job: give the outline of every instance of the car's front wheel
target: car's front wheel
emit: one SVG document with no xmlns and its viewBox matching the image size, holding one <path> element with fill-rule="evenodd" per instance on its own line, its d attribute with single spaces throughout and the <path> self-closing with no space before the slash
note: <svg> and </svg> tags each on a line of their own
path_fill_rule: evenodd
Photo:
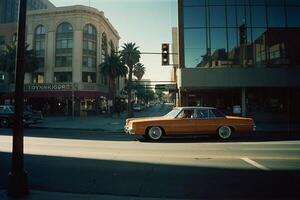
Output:
<svg viewBox="0 0 300 200">
<path fill-rule="evenodd" d="M 7 128 L 9 127 L 9 120 L 5 118 L 2 118 L 0 121 L 0 127 Z"/>
<path fill-rule="evenodd" d="M 150 127 L 147 132 L 147 136 L 152 140 L 155 141 L 159 141 L 157 140 L 161 139 L 162 135 L 163 135 L 163 131 L 162 128 L 158 127 L 153 126 L 155 127 Z"/>
<path fill-rule="evenodd" d="M 232 133 L 232 129 L 228 126 L 221 126 L 218 130 L 218 134 L 219 138 L 224 139 L 229 139 L 231 137 Z"/>
</svg>

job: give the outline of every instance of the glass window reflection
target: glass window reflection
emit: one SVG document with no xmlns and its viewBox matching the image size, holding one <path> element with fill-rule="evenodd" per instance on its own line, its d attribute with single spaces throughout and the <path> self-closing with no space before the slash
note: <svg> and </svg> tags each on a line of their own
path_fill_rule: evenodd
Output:
<svg viewBox="0 0 300 200">
<path fill-rule="evenodd" d="M 236 15 L 237 11 L 236 6 L 227 6 L 227 19 L 228 27 L 237 27 L 236 17 L 237 17 Z"/>
<path fill-rule="evenodd" d="M 205 1 L 210 3 L 207 7 L 198 5 L 204 10 L 202 14 L 199 13 L 188 15 L 185 20 L 191 18 L 190 22 L 185 22 L 191 27 L 185 28 L 185 52 L 186 66 L 191 67 L 209 67 L 232 66 L 251 66 L 255 65 L 256 67 L 277 66 L 282 65 L 292 58 L 284 58 L 286 52 L 289 44 L 295 43 L 287 42 L 288 38 L 283 39 L 285 35 L 290 35 L 287 37 L 292 37 L 291 41 L 298 41 L 294 33 L 293 37 L 289 31 L 296 31 L 300 29 L 300 6 L 296 6 L 300 0 L 286 0 L 287 5 L 286 7 L 283 0 L 232 0 L 220 1 L 217 0 L 213 1 Z M 241 44 L 241 32 L 239 27 L 244 24 L 246 25 L 246 40 L 244 44 Z M 200 21 L 193 21 L 196 16 L 204 19 Z M 204 12 L 207 12 L 208 21 L 205 25 L 205 16 Z M 190 28 L 195 26 L 200 28 L 193 30 Z M 227 6 L 222 6 L 221 2 L 225 2 Z M 282 29 L 285 27 L 291 27 L 294 29 Z"/>
<path fill-rule="evenodd" d="M 212 28 L 211 31 L 211 46 L 212 52 L 213 52 L 218 49 L 225 49 L 227 50 L 226 33 L 226 29 L 224 28 Z"/>
<path fill-rule="evenodd" d="M 205 20 L 205 7 L 185 7 L 184 10 L 184 26 L 187 27 L 206 27 Z"/>
<path fill-rule="evenodd" d="M 286 5 L 300 5 L 300 0 L 286 0 Z"/>
<path fill-rule="evenodd" d="M 207 0 L 184 0 L 183 3 L 184 6 L 194 6 L 205 5 L 205 1 Z"/>
<path fill-rule="evenodd" d="M 300 25 L 300 7 L 287 7 L 287 22 L 289 27 L 299 27 Z"/>
<path fill-rule="evenodd" d="M 246 19 L 245 6 L 237 6 L 237 25 L 239 26 L 246 23 Z"/>
<path fill-rule="evenodd" d="M 213 27 L 225 27 L 226 25 L 226 19 L 225 10 L 225 6 L 211 6 L 210 9 L 210 26 Z"/>
<path fill-rule="evenodd" d="M 265 1 L 263 0 L 250 0 L 250 4 L 255 6 L 256 5 L 265 5 Z"/>
<path fill-rule="evenodd" d="M 199 29 L 185 29 L 184 33 L 185 35 L 185 42 L 184 40 L 185 46 L 185 59 L 186 67 L 196 67 L 200 62 L 203 55 L 206 54 L 207 48 L 206 41 L 206 30 L 205 28 L 201 28 Z"/>
<path fill-rule="evenodd" d="M 209 3 L 211 5 L 225 5 L 225 0 L 210 0 Z"/>
<path fill-rule="evenodd" d="M 267 5 L 284 5 L 285 1 L 286 0 L 266 0 Z"/>
<path fill-rule="evenodd" d="M 252 6 L 251 10 L 252 14 L 252 26 L 255 27 L 266 27 L 266 10 L 265 6 Z"/>
<path fill-rule="evenodd" d="M 285 12 L 284 7 L 275 6 L 272 6 L 268 7 L 268 23 L 269 27 L 285 27 Z"/>
</svg>

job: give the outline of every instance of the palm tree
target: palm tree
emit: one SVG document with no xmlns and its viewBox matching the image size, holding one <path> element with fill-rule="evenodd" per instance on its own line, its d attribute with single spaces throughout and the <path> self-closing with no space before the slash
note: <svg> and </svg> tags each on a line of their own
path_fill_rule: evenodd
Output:
<svg viewBox="0 0 300 200">
<path fill-rule="evenodd" d="M 17 46 L 17 42 L 18 41 L 14 40 L 10 43 L 5 45 L 5 49 L 2 53 L 1 51 L 0 60 L 0 71 L 2 71 L 8 73 L 9 77 L 8 76 L 9 83 L 13 83 L 14 82 L 15 70 L 16 52 Z M 34 50 L 33 49 L 29 50 L 29 45 L 26 45 L 25 56 L 25 72 L 30 73 L 32 73 L 39 68 L 39 61 Z"/>
<path fill-rule="evenodd" d="M 145 68 L 143 64 L 142 63 L 138 63 L 134 65 L 133 73 L 135 77 L 136 76 L 139 81 L 141 80 L 145 73 Z"/>
<path fill-rule="evenodd" d="M 127 86 L 128 100 L 128 108 L 127 106 L 128 117 L 132 117 L 133 116 L 132 112 L 131 103 L 131 98 L 132 80 L 133 68 L 135 64 L 139 62 L 140 56 L 140 51 L 137 49 L 140 47 L 134 46 L 137 44 L 133 43 L 127 43 L 122 46 L 123 50 L 121 52 L 121 56 L 124 63 L 125 63 L 129 70 Z"/>
<path fill-rule="evenodd" d="M 109 90 L 109 98 L 113 100 L 113 106 L 115 106 L 116 86 L 116 78 L 122 76 L 120 77 L 124 77 L 127 75 L 128 71 L 127 67 L 125 66 L 121 60 L 121 57 L 115 54 L 111 54 L 110 57 L 108 54 L 105 58 L 105 61 L 99 65 L 101 73 L 109 77 L 109 84 L 108 82 Z"/>
</svg>

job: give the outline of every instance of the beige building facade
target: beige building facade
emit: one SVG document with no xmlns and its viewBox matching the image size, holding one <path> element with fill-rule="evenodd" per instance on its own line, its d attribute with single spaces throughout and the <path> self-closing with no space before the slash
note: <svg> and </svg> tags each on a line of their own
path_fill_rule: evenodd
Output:
<svg viewBox="0 0 300 200">
<path fill-rule="evenodd" d="M 108 77 L 101 74 L 99 65 L 104 62 L 105 56 L 118 51 L 120 37 L 117 31 L 105 16 L 103 12 L 91 7 L 76 5 L 77 6 L 58 7 L 41 10 L 35 10 L 27 12 L 27 20 L 26 41 L 30 49 L 35 49 L 39 62 L 39 68 L 33 73 L 25 73 L 25 96 L 27 103 L 38 109 L 43 110 L 48 113 L 59 114 L 74 114 L 81 115 L 101 113 L 107 111 L 108 85 Z M 117 83 L 117 97 L 125 85 L 125 78 L 118 78 Z M 13 85 L 10 88 L 10 94 L 13 94 Z"/>
</svg>

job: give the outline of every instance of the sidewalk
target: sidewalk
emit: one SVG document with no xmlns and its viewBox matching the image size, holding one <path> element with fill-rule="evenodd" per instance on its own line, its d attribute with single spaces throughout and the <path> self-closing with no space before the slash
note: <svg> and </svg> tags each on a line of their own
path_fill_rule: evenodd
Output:
<svg viewBox="0 0 300 200">
<path fill-rule="evenodd" d="M 122 131 L 125 124 L 126 119 L 125 114 L 123 114 L 119 117 L 115 116 L 111 117 L 107 116 L 100 116 L 78 117 L 62 116 L 56 117 L 45 117 L 42 122 L 35 124 L 33 124 L 29 127 L 33 128 L 37 128 L 56 129 L 67 129 L 82 130 L 99 131 L 114 132 L 118 132 Z"/>
<path fill-rule="evenodd" d="M 45 117 L 41 123 L 34 124 L 30 126 L 31 128 L 52 129 L 69 129 L 80 130 L 95 131 L 114 132 L 118 132 L 122 131 L 125 124 L 126 118 L 126 113 L 122 113 L 118 118 L 116 115 L 112 116 L 102 115 L 97 116 L 79 117 L 64 116 L 52 117 Z M 261 123 L 257 122 L 256 125 L 256 133 L 265 132 L 275 132 L 275 133 L 295 132 L 300 131 L 300 124 L 276 123 Z M 142 117 L 144 113 L 135 113 L 135 117 Z"/>
<path fill-rule="evenodd" d="M 3 190 L 0 190 L 0 200 L 15 200 L 13 199 L 22 200 L 101 200 L 151 200 L 175 200 L 177 199 L 157 198 L 147 198 L 139 197 L 121 196 L 101 195 L 82 194 L 66 193 L 49 192 L 41 191 L 30 191 L 30 195 L 27 196 L 22 198 L 12 198 L 7 196 L 7 191 Z M 185 199 L 180 199 L 183 200 Z"/>
</svg>

